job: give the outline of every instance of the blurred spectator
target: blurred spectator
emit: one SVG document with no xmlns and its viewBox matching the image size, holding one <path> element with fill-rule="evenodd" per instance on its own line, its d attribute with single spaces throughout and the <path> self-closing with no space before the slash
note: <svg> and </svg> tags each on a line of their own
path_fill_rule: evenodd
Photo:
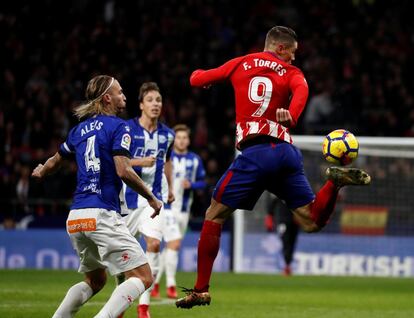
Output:
<svg viewBox="0 0 414 318">
<path fill-rule="evenodd" d="M 308 104 L 303 120 L 304 124 L 307 128 L 310 134 L 320 135 L 335 129 L 337 121 L 333 119 L 335 119 L 335 111 L 334 106 L 329 89 L 324 89 L 319 92 L 311 97 Z"/>
<path fill-rule="evenodd" d="M 5 230 L 9 230 L 14 229 L 16 228 L 16 224 L 14 219 L 12 215 L 6 215 L 3 220 L 1 224 L 0 222 L 0 229 Z"/>
<path fill-rule="evenodd" d="M 16 189 L 17 198 L 20 208 L 24 214 L 28 213 L 29 211 L 28 199 L 29 193 L 29 188 L 30 180 L 29 182 L 30 174 L 31 172 L 29 167 L 27 166 L 22 166 L 20 170 L 20 176 L 17 182 Z"/>
<path fill-rule="evenodd" d="M 191 70 L 201 65 L 205 68 L 217 65 L 231 57 L 248 53 L 261 45 L 265 30 L 275 23 L 292 26 L 298 33 L 301 45 L 295 64 L 304 70 L 310 86 L 310 104 L 303 120 L 309 121 L 313 125 L 299 125 L 293 133 L 326 133 L 325 128 L 336 123 L 342 127 L 346 127 L 358 135 L 387 136 L 414 136 L 414 114 L 413 35 L 414 23 L 408 1 L 396 2 L 372 1 L 280 1 L 276 3 L 270 0 L 209 2 L 185 0 L 179 2 L 155 0 L 149 5 L 147 1 L 104 1 L 87 0 L 72 2 L 39 1 L 35 2 L 12 2 L 0 9 L 0 47 L 3 62 L 0 67 L 0 187 L 4 203 L 1 209 L 6 209 L 15 216 L 23 214 L 11 200 L 17 196 L 15 189 L 19 181 L 19 196 L 24 196 L 27 186 L 21 171 L 22 166 L 32 167 L 49 153 L 75 123 L 70 110 L 83 99 L 83 87 L 92 75 L 106 73 L 119 77 L 128 98 L 129 117 L 136 116 L 137 86 L 144 81 L 150 80 L 159 82 L 167 98 L 164 116 L 169 126 L 182 122 L 188 124 L 194 132 L 192 144 L 210 168 L 211 185 L 226 168 L 234 151 L 234 119 L 232 90 L 227 86 L 211 88 L 211 92 L 190 88 L 188 81 Z M 71 171 L 42 187 L 63 202 L 71 196 L 70 187 L 76 172 Z M 107 41 L 116 38 L 115 47 L 107 47 Z M 47 211 L 56 209 L 50 206 Z"/>
</svg>

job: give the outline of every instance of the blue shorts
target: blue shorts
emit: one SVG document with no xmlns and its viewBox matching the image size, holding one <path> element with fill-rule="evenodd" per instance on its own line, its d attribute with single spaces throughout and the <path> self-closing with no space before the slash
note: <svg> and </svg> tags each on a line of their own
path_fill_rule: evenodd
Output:
<svg viewBox="0 0 414 318">
<path fill-rule="evenodd" d="M 284 200 L 286 204 L 291 210 L 308 204 L 314 200 L 315 196 L 307 179 L 304 172 L 302 155 L 300 150 L 293 145 L 285 142 L 278 143 L 266 143 L 254 145 L 247 148 L 235 159 L 231 165 L 218 182 L 214 191 L 213 197 L 216 201 L 235 209 L 241 209 L 252 210 L 265 189 L 276 195 L 279 199 Z"/>
</svg>

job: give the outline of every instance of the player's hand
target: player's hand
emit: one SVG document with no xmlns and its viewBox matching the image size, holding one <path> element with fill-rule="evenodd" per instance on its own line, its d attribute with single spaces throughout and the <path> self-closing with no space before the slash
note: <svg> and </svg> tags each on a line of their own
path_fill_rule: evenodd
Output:
<svg viewBox="0 0 414 318">
<path fill-rule="evenodd" d="M 42 170 L 43 172 L 43 164 L 38 164 L 38 166 L 34 169 L 32 173 L 32 177 L 40 179 L 43 177 Z"/>
<path fill-rule="evenodd" d="M 190 189 L 191 187 L 191 183 L 188 179 L 184 179 L 182 182 L 182 187 L 185 189 Z"/>
<path fill-rule="evenodd" d="M 152 213 L 151 218 L 155 218 L 160 212 L 163 205 L 162 202 L 157 199 L 153 196 L 153 198 L 149 200 L 148 201 L 149 205 L 154 209 L 153 215 Z"/>
<path fill-rule="evenodd" d="M 170 204 L 175 201 L 175 197 L 173 191 L 170 191 L 169 189 L 167 203 Z"/>
<path fill-rule="evenodd" d="M 142 162 L 141 166 L 144 167 L 151 167 L 155 164 L 156 160 L 156 158 L 152 156 L 148 156 L 150 157 L 144 157 L 142 158 Z"/>
<path fill-rule="evenodd" d="M 286 127 L 291 127 L 292 123 L 293 123 L 293 119 L 289 111 L 289 110 L 282 108 L 278 108 L 276 111 L 276 121 L 282 125 Z"/>
</svg>

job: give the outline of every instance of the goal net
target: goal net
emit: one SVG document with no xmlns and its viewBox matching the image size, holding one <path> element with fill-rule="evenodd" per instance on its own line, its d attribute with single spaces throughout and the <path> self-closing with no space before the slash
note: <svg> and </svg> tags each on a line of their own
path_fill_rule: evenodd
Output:
<svg viewBox="0 0 414 318">
<path fill-rule="evenodd" d="M 352 166 L 366 170 L 372 176 L 372 185 L 363 187 L 345 187 L 340 192 L 334 213 L 329 223 L 321 232 L 309 234 L 299 231 L 292 266 L 293 274 L 314 275 L 344 275 L 413 277 L 414 273 L 414 138 L 358 137 L 360 145 L 359 156 Z M 269 196 L 265 193 L 257 203 L 253 211 L 237 211 L 234 215 L 233 268 L 235 272 L 259 272 L 280 273 L 285 264 L 282 252 L 282 243 L 277 232 L 266 232 L 264 221 L 269 209 Z M 304 160 L 305 172 L 316 194 L 324 182 L 325 169 L 330 165 L 323 159 L 321 151 L 323 136 L 295 136 L 294 143 L 301 149 Z"/>
</svg>

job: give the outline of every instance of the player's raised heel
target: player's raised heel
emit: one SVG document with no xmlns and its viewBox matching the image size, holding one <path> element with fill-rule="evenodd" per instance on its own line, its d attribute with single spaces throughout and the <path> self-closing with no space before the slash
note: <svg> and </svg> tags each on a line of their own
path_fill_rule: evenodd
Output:
<svg viewBox="0 0 414 318">
<path fill-rule="evenodd" d="M 168 287 L 166 292 L 167 298 L 172 299 L 176 299 L 178 297 L 176 288 L 175 286 L 171 286 L 169 287 Z"/>
<path fill-rule="evenodd" d="M 326 170 L 327 179 L 331 180 L 335 185 L 340 187 L 348 185 L 369 185 L 371 182 L 371 177 L 364 171 L 360 169 L 354 168 L 331 167 Z"/>
<path fill-rule="evenodd" d="M 151 291 L 150 296 L 153 298 L 161 298 L 160 293 L 160 288 L 159 284 L 155 283 Z"/>
<path fill-rule="evenodd" d="M 200 306 L 209 305 L 211 301 L 211 297 L 209 293 L 210 292 L 197 292 L 193 289 L 186 289 L 186 288 L 182 290 L 188 294 L 184 297 L 177 300 L 175 304 L 177 308 L 182 308 L 189 309 L 193 307 L 194 306 Z"/>
<path fill-rule="evenodd" d="M 138 317 L 139 318 L 151 318 L 149 311 L 149 305 L 139 305 L 137 309 Z"/>
</svg>

